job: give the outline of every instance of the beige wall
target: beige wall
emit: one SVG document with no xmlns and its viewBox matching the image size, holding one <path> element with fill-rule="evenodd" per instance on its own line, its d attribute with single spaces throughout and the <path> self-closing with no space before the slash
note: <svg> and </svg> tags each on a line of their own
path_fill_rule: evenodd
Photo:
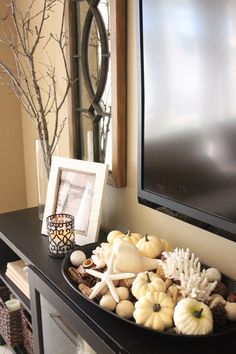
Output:
<svg viewBox="0 0 236 354">
<path fill-rule="evenodd" d="M 125 230 L 130 229 L 134 231 L 143 233 L 148 232 L 170 240 L 176 246 L 187 248 L 188 247 L 199 256 L 202 261 L 207 264 L 218 267 L 223 272 L 236 279 L 236 268 L 234 267 L 236 252 L 236 244 L 227 240 L 177 220 L 138 204 L 137 199 L 137 99 L 136 54 L 135 7 L 135 0 L 128 0 L 128 97 L 128 149 L 127 154 L 128 176 L 127 188 L 117 189 L 107 185 L 106 191 L 102 225 L 107 229 L 116 229 Z M 24 135 L 27 182 L 28 198 L 29 205 L 35 204 L 35 193 L 34 186 L 30 182 L 34 176 L 34 170 L 32 149 L 33 143 L 31 132 L 25 120 L 24 125 Z M 68 140 L 68 130 L 60 141 L 60 149 L 63 156 L 69 156 L 69 149 L 73 142 Z M 65 111 L 69 108 L 65 105 Z"/>
<path fill-rule="evenodd" d="M 176 246 L 187 248 L 188 247 L 196 254 L 200 256 L 201 260 L 207 264 L 219 267 L 222 271 L 236 279 L 236 268 L 234 267 L 236 256 L 236 243 L 227 240 L 194 227 L 141 205 L 137 201 L 137 99 L 136 54 L 135 8 L 136 0 L 128 0 L 128 110 L 127 114 L 128 120 L 128 149 L 127 153 L 128 179 L 127 187 L 123 189 L 115 189 L 109 186 L 107 188 L 103 220 L 103 225 L 109 229 L 112 228 L 124 230 L 130 229 L 133 231 L 144 233 L 148 232 L 170 240 Z"/>
<path fill-rule="evenodd" d="M 0 118 L 0 213 L 14 210 L 21 209 L 26 207 L 26 192 L 25 181 L 24 162 L 23 147 L 22 130 L 20 105 L 14 95 L 12 95 L 9 89 L 3 86 L 0 86 L 0 105 L 1 109 Z M 0 57 L 8 63 L 9 63 L 11 56 L 4 45 L 0 45 Z M 3 0 L 0 3 L 0 13 L 2 17 L 5 13 L 5 8 Z"/>
</svg>

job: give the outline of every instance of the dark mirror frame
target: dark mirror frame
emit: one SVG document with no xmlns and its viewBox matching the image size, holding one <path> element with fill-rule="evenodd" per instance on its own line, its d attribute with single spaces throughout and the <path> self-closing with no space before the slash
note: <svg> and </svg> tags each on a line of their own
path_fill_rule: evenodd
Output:
<svg viewBox="0 0 236 354">
<path fill-rule="evenodd" d="M 126 0 L 110 0 L 111 44 L 111 50 L 110 57 L 111 63 L 112 119 L 112 170 L 109 172 L 108 183 L 115 187 L 126 187 L 126 155 L 127 143 L 126 134 L 127 130 L 126 126 L 127 106 L 127 60 L 126 56 L 127 50 L 127 4 Z M 77 85 L 73 85 L 71 92 L 71 113 L 72 117 L 70 127 L 70 133 L 73 143 L 73 157 L 81 160 L 81 142 L 77 116 L 78 114 L 76 107 L 79 101 L 79 94 Z M 75 43 L 77 34 L 74 6 L 75 2 L 81 0 L 68 0 L 68 7 L 69 47 L 72 80 L 79 76 L 75 58 L 77 56 Z"/>
</svg>

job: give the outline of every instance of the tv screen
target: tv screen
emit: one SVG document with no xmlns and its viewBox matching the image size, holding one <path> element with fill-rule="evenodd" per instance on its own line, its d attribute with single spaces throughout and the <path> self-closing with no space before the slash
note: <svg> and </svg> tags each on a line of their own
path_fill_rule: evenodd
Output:
<svg viewBox="0 0 236 354">
<path fill-rule="evenodd" d="M 139 0 L 138 16 L 140 69 L 141 102 L 139 139 L 139 201 L 156 207 L 160 206 L 170 210 L 221 229 L 236 235 L 236 1 L 226 0 L 194 0 L 190 1 L 162 0 Z"/>
</svg>

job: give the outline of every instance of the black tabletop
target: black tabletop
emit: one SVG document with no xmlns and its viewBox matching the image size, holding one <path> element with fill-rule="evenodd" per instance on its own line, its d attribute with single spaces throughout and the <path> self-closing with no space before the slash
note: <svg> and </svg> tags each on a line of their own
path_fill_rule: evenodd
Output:
<svg viewBox="0 0 236 354">
<path fill-rule="evenodd" d="M 29 208 L 24 210 L 1 214 L 0 217 L 0 238 L 23 259 L 30 264 L 31 264 L 58 289 L 58 292 L 74 310 L 84 314 L 88 318 L 88 322 L 93 328 L 106 337 L 107 342 L 110 340 L 119 345 L 125 352 L 133 354 L 185 354 L 189 353 L 196 354 L 200 352 L 207 353 L 209 350 L 216 354 L 226 353 L 231 354 L 236 354 L 236 344 L 234 340 L 236 332 L 231 333 L 226 336 L 197 338 L 193 339 L 179 336 L 161 335 L 150 330 L 145 329 L 123 320 L 105 311 L 83 297 L 70 286 L 63 276 L 61 268 L 62 260 L 48 256 L 48 241 L 47 237 L 41 234 L 41 222 L 38 217 L 38 208 Z"/>
</svg>

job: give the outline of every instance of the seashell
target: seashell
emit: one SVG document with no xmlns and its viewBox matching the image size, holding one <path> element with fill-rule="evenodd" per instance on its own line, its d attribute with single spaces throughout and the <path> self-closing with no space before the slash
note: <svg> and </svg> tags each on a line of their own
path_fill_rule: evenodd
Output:
<svg viewBox="0 0 236 354">
<path fill-rule="evenodd" d="M 70 256 L 70 261 L 73 266 L 77 267 L 81 265 L 85 260 L 86 259 L 86 255 L 84 254 L 85 253 L 79 250 L 75 250 L 77 251 L 73 251 Z"/>
<path fill-rule="evenodd" d="M 174 305 L 178 304 L 177 303 L 177 299 L 178 300 L 180 293 L 179 295 L 179 290 L 176 286 L 175 288 L 174 286 L 173 291 L 172 297 Z"/>
<path fill-rule="evenodd" d="M 173 283 L 172 279 L 167 278 L 164 282 L 165 282 L 166 288 L 167 290 L 172 284 L 173 286 Z"/>
<path fill-rule="evenodd" d="M 119 281 L 119 286 L 121 287 L 125 287 L 129 288 L 131 287 L 134 280 L 134 278 L 131 278 L 127 279 L 123 279 Z"/>
<path fill-rule="evenodd" d="M 208 281 L 211 282 L 217 281 L 221 281 L 221 272 L 216 268 L 208 268 L 207 270 L 206 268 L 205 274 L 207 278 Z"/>
<path fill-rule="evenodd" d="M 86 268 L 90 268 L 95 265 L 94 264 L 94 263 L 92 259 L 90 258 L 88 258 L 84 260 L 83 263 L 83 267 Z"/>
<path fill-rule="evenodd" d="M 229 293 L 227 297 L 227 301 L 230 302 L 236 302 L 236 294 L 232 293 L 234 292 L 229 292 Z"/>
<path fill-rule="evenodd" d="M 89 287 L 84 284 L 80 284 L 79 287 L 80 291 L 87 297 L 88 297 L 90 296 L 92 292 L 92 288 Z"/>
<path fill-rule="evenodd" d="M 93 253 L 91 257 L 97 269 L 100 269 L 105 267 L 108 263 L 109 259 L 111 255 L 112 249 L 112 245 L 108 243 L 101 243 L 101 245 L 96 247 L 96 249 L 91 253 Z"/>
<path fill-rule="evenodd" d="M 165 274 L 163 268 L 161 264 L 160 263 L 157 267 L 156 272 L 164 281 L 166 279 Z"/>
<path fill-rule="evenodd" d="M 141 254 L 136 246 L 128 242 L 121 239 L 115 241 L 113 247 L 113 251 L 115 256 L 114 265 L 114 269 L 117 273 L 130 272 L 137 274 L 137 273 L 142 272 L 146 270 L 151 270 L 156 269 L 160 262 L 161 261 L 157 259 L 153 259 L 146 257 Z"/>
<path fill-rule="evenodd" d="M 175 291 L 176 292 L 175 288 L 176 290 L 177 288 L 178 290 L 177 285 L 174 284 L 174 285 L 169 286 L 168 291 L 167 289 L 167 294 L 171 296 L 172 298 Z"/>
<path fill-rule="evenodd" d="M 226 302 L 224 298 L 219 294 L 214 294 L 210 296 L 210 300 L 209 307 L 212 308 L 218 304 L 219 303 L 226 304 Z"/>
</svg>

